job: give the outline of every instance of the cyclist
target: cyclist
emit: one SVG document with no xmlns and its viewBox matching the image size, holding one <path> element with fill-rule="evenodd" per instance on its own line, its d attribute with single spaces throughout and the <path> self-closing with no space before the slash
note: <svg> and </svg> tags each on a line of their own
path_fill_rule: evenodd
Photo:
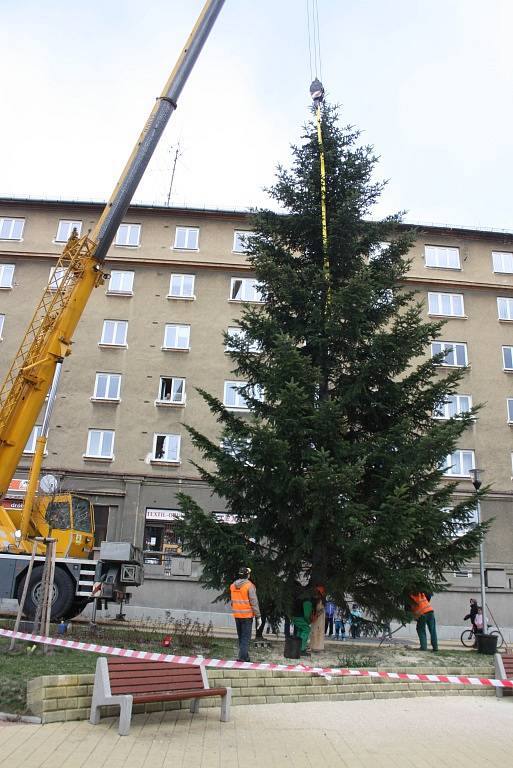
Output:
<svg viewBox="0 0 513 768">
<path fill-rule="evenodd" d="M 478 607 L 477 600 L 471 597 L 470 602 L 470 610 L 468 614 L 464 617 L 464 621 L 468 620 L 470 619 L 474 633 L 476 633 L 475 619 L 478 612 Z"/>
</svg>

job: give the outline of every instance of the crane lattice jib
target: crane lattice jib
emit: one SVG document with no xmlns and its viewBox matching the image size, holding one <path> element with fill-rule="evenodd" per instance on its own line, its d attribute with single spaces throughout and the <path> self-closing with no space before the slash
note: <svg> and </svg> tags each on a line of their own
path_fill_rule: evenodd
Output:
<svg viewBox="0 0 513 768">
<path fill-rule="evenodd" d="M 72 237 L 64 249 L 0 390 L 0 498 L 5 492 L 43 405 L 57 363 L 70 353 L 72 335 L 93 288 L 101 282 L 103 271 L 94 258 L 96 244 L 86 236 L 81 238 Z"/>
</svg>

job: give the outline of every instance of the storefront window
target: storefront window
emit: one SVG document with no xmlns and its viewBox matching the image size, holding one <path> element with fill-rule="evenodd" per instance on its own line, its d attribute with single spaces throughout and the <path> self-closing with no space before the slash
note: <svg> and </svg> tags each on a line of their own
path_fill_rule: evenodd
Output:
<svg viewBox="0 0 513 768">
<path fill-rule="evenodd" d="M 182 514 L 179 510 L 146 509 L 146 522 L 144 536 L 144 560 L 145 564 L 164 565 L 164 572 L 171 574 L 171 557 L 182 555 L 182 542 L 176 531 L 176 522 L 182 518 Z"/>
</svg>

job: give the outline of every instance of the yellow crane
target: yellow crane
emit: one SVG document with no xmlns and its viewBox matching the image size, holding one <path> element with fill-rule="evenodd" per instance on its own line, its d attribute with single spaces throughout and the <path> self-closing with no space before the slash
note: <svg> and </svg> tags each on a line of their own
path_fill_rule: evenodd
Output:
<svg viewBox="0 0 513 768">
<path fill-rule="evenodd" d="M 59 276 L 58 284 L 51 277 L 0 390 L 0 500 L 4 496 L 13 477 L 29 437 L 48 396 L 41 436 L 37 440 L 24 506 L 21 512 L 0 506 L 0 597 L 17 597 L 22 590 L 28 561 L 35 537 L 47 537 L 50 526 L 57 541 L 57 561 L 53 617 L 76 615 L 90 598 L 93 580 L 120 586 L 102 595 L 108 598 L 112 592 L 123 591 L 124 584 L 140 582 L 139 570 L 122 565 L 140 565 L 132 550 L 114 543 L 109 551 L 120 554 L 109 562 L 101 555 L 101 562 L 88 561 L 88 568 L 82 562 L 93 548 L 94 516 L 89 500 L 70 494 L 36 498 L 40 470 L 47 438 L 50 419 L 63 361 L 71 352 L 73 334 L 93 290 L 109 277 L 105 270 L 105 260 L 109 248 L 172 112 L 176 109 L 178 98 L 223 5 L 225 0 L 207 0 L 180 56 L 140 135 L 110 199 L 93 231 L 80 238 L 73 234 L 66 245 L 53 273 Z M 34 568 L 29 590 L 28 613 L 35 604 L 43 568 Z M 37 545 L 37 554 L 44 555 L 45 544 Z"/>
</svg>

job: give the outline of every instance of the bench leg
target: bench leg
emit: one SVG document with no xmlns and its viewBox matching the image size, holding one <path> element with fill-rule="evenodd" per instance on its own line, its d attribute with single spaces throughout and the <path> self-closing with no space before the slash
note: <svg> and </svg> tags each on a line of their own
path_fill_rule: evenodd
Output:
<svg viewBox="0 0 513 768">
<path fill-rule="evenodd" d="M 230 709 L 232 692 L 232 688 L 227 688 L 227 692 L 221 699 L 221 715 L 220 720 L 223 722 L 228 722 L 230 718 Z"/>
<path fill-rule="evenodd" d="M 199 711 L 200 703 L 200 699 L 194 699 L 191 701 L 190 708 L 190 712 L 193 714 L 197 714 Z"/>
<path fill-rule="evenodd" d="M 133 698 L 130 694 L 122 697 L 120 704 L 120 708 L 119 727 L 118 732 L 120 736 L 126 736 L 129 732 L 131 722 Z"/>
</svg>

